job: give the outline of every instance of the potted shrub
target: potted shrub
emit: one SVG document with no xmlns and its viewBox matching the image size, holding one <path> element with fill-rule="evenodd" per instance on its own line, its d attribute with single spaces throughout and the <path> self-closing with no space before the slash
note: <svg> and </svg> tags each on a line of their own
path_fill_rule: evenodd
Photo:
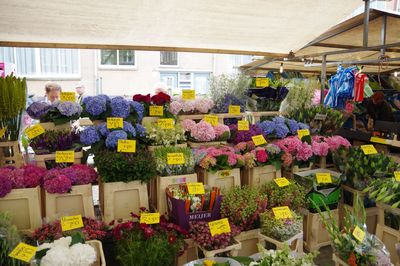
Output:
<svg viewBox="0 0 400 266">
<path fill-rule="evenodd" d="M 230 131 L 229 127 L 223 124 L 218 124 L 214 126 L 207 122 L 203 120 L 197 123 L 193 120 L 189 119 L 186 119 L 181 122 L 186 134 L 188 141 L 189 146 L 193 148 L 197 148 L 203 146 L 215 146 L 225 144 L 230 135 Z"/>
<path fill-rule="evenodd" d="M 185 132 L 182 127 L 179 123 L 175 124 L 172 129 L 166 129 L 162 128 L 155 123 L 150 123 L 145 126 L 146 130 L 146 142 L 149 146 L 148 147 L 149 151 L 153 151 L 157 148 L 165 146 L 171 146 L 186 147 L 186 139 Z"/>
<path fill-rule="evenodd" d="M 16 227 L 12 221 L 12 219 L 7 212 L 0 212 L 0 231 L 2 232 L 2 236 L 0 239 L 0 265 L 21 266 L 26 264 L 21 261 L 8 256 L 11 251 L 21 242 L 21 238 L 18 232 Z"/>
</svg>

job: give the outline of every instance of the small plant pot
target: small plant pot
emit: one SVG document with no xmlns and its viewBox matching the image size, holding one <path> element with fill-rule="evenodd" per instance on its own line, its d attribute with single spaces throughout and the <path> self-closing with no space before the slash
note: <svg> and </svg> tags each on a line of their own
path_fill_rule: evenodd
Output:
<svg viewBox="0 0 400 266">
<path fill-rule="evenodd" d="M 259 235 L 260 233 L 260 229 L 252 229 L 254 230 L 244 231 L 239 234 L 239 235 L 235 236 L 235 239 L 242 244 L 241 248 L 238 252 L 237 256 L 242 256 L 247 257 L 252 255 L 258 252 L 257 244 L 260 243 L 261 239 Z"/>
</svg>

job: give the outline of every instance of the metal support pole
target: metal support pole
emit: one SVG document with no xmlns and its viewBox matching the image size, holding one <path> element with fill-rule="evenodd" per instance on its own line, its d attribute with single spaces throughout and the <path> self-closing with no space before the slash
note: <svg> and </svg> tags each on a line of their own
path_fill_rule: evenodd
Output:
<svg viewBox="0 0 400 266">
<path fill-rule="evenodd" d="M 322 62 L 321 79 L 321 90 L 320 103 L 323 104 L 324 102 L 324 97 L 325 97 L 324 93 L 326 78 L 326 63 L 327 55 L 323 55 L 322 58 Z"/>
<path fill-rule="evenodd" d="M 363 40 L 363 47 L 368 47 L 368 40 L 369 24 L 370 4 L 370 0 L 364 0 L 365 4 L 364 13 L 364 23 Z"/>
<path fill-rule="evenodd" d="M 386 45 L 386 40 L 387 24 L 387 16 L 385 15 L 383 16 L 382 16 L 381 33 L 381 37 L 380 35 L 381 41 L 381 45 Z M 384 55 L 385 53 L 385 49 L 384 47 L 379 51 L 381 51 L 381 55 Z"/>
</svg>

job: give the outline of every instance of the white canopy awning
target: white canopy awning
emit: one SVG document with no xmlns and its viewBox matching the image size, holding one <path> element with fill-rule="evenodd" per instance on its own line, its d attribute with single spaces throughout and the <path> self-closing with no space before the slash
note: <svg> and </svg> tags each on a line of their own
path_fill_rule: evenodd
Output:
<svg viewBox="0 0 400 266">
<path fill-rule="evenodd" d="M 45 0 L 0 0 L 0 46 L 70 47 L 79 48 L 101 48 L 155 50 L 166 50 L 264 55 L 272 53 L 283 54 L 299 49 L 331 27 L 337 24 L 364 2 L 360 0 L 304 0 L 300 1 L 286 0 L 273 1 L 269 0 L 127 0 L 116 1 L 102 0 L 93 1 L 71 0 L 67 1 L 55 0 L 51 1 Z"/>
</svg>

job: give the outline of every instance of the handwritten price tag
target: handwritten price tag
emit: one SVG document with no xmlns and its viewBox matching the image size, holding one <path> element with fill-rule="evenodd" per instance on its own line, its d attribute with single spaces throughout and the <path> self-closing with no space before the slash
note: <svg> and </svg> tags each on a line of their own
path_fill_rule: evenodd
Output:
<svg viewBox="0 0 400 266">
<path fill-rule="evenodd" d="M 123 119 L 120 117 L 108 117 L 107 120 L 107 128 L 110 129 L 119 128 L 123 128 Z"/>
<path fill-rule="evenodd" d="M 205 194 L 204 184 L 200 182 L 195 182 L 197 183 L 187 183 L 188 192 L 192 195 Z"/>
<path fill-rule="evenodd" d="M 80 215 L 76 215 L 74 216 L 67 216 L 61 217 L 61 225 L 62 231 L 67 231 L 79 228 L 82 228 L 83 226 L 82 216 Z"/>
<path fill-rule="evenodd" d="M 377 154 L 377 149 L 376 151 L 375 147 L 371 144 L 367 145 L 361 145 L 361 148 L 365 155 L 368 155 Z"/>
<path fill-rule="evenodd" d="M 182 99 L 185 100 L 194 100 L 195 98 L 195 90 L 182 90 Z"/>
<path fill-rule="evenodd" d="M 228 113 L 232 115 L 240 115 L 240 106 L 238 105 L 229 105 Z"/>
<path fill-rule="evenodd" d="M 136 151 L 136 140 L 125 140 L 119 139 L 118 142 L 117 151 L 120 152 L 131 153 L 135 153 Z"/>
<path fill-rule="evenodd" d="M 279 187 L 285 187 L 289 185 L 291 183 L 284 177 L 280 178 L 275 178 L 274 181 Z"/>
<path fill-rule="evenodd" d="M 276 219 L 281 219 L 292 218 L 292 214 L 288 206 L 284 206 L 282 207 L 278 207 L 272 208 L 272 210 L 274 214 Z"/>
<path fill-rule="evenodd" d="M 185 163 L 184 154 L 182 153 L 167 153 L 167 164 L 170 165 L 176 165 L 183 164 Z"/>
<path fill-rule="evenodd" d="M 388 144 L 388 140 L 386 139 L 381 138 L 377 137 L 371 137 L 370 139 L 370 143 L 371 142 L 382 144 Z"/>
<path fill-rule="evenodd" d="M 231 229 L 227 218 L 224 218 L 219 220 L 213 221 L 208 223 L 210 230 L 211 235 L 212 237 L 218 234 L 229 233 L 231 232 Z"/>
<path fill-rule="evenodd" d="M 150 106 L 149 109 L 150 116 L 163 116 L 163 106 Z"/>
<path fill-rule="evenodd" d="M 170 118 L 166 119 L 158 119 L 157 121 L 157 125 L 163 129 L 173 129 L 174 127 L 174 120 Z"/>
<path fill-rule="evenodd" d="M 76 99 L 75 94 L 74 92 L 61 92 L 60 97 L 60 101 L 63 102 L 69 101 L 71 102 L 75 102 Z"/>
<path fill-rule="evenodd" d="M 142 213 L 140 216 L 140 223 L 149 224 L 156 224 L 160 223 L 160 213 Z"/>
<path fill-rule="evenodd" d="M 204 118 L 205 121 L 213 126 L 217 126 L 218 124 L 218 116 L 214 115 L 206 115 Z"/>
<path fill-rule="evenodd" d="M 36 124 L 38 125 L 35 125 L 26 129 L 25 132 L 29 139 L 32 139 L 44 133 L 45 131 L 45 130 L 40 124 Z"/>
<path fill-rule="evenodd" d="M 316 114 L 314 118 L 314 120 L 319 120 L 323 121 L 326 120 L 327 116 L 326 114 Z"/>
<path fill-rule="evenodd" d="M 3 128 L 1 128 L 0 131 L 0 137 L 1 139 L 4 135 L 7 129 L 7 127 Z"/>
<path fill-rule="evenodd" d="M 256 78 L 256 87 L 268 87 L 269 85 L 269 79 L 267 78 Z"/>
<path fill-rule="evenodd" d="M 248 131 L 249 129 L 249 121 L 245 120 L 241 120 L 239 121 L 238 122 L 238 131 Z"/>
<path fill-rule="evenodd" d="M 331 174 L 329 173 L 316 173 L 316 175 L 317 183 L 321 184 L 323 183 L 327 184 L 332 183 L 332 181 Z"/>
<path fill-rule="evenodd" d="M 395 179 L 397 182 L 400 182 L 400 171 L 395 171 L 394 173 Z"/>
<path fill-rule="evenodd" d="M 252 136 L 252 139 L 255 145 L 255 146 L 259 146 L 267 143 L 263 135 L 255 135 L 257 136 Z"/>
<path fill-rule="evenodd" d="M 26 244 L 22 242 L 20 242 L 11 252 L 8 256 L 25 262 L 29 263 L 32 258 L 36 253 L 37 249 L 37 247 Z"/>
<path fill-rule="evenodd" d="M 297 130 L 298 137 L 300 140 L 305 136 L 311 135 L 310 134 L 309 129 L 300 129 L 302 130 Z"/>
<path fill-rule="evenodd" d="M 75 160 L 74 155 L 74 151 L 56 151 L 56 160 L 55 158 L 56 163 L 73 163 Z"/>
<path fill-rule="evenodd" d="M 362 229 L 357 226 L 356 226 L 352 234 L 353 234 L 353 235 L 358 241 L 362 242 L 364 239 L 366 234 Z"/>
</svg>

